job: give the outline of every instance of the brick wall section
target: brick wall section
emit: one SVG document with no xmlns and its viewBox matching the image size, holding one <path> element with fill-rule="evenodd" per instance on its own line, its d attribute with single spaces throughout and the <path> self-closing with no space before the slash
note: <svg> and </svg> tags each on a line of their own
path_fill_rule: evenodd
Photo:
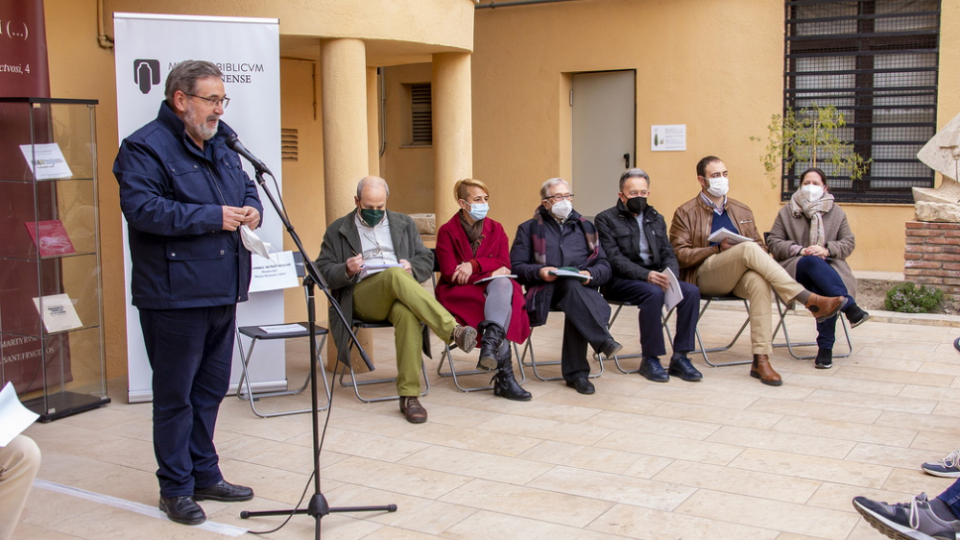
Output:
<svg viewBox="0 0 960 540">
<path fill-rule="evenodd" d="M 944 223 L 909 221 L 906 224 L 906 242 L 904 276 L 907 281 L 934 286 L 955 297 L 960 297 L 960 223 Z"/>
</svg>

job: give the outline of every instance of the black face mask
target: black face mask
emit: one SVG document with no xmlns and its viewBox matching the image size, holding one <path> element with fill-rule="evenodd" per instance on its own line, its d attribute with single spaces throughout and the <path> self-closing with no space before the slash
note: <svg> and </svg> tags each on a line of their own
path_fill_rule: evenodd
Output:
<svg viewBox="0 0 960 540">
<path fill-rule="evenodd" d="M 635 214 L 639 214 L 643 212 L 648 208 L 647 199 L 646 197 L 641 197 L 636 197 L 627 199 L 626 204 L 627 209 L 631 212 Z"/>
</svg>

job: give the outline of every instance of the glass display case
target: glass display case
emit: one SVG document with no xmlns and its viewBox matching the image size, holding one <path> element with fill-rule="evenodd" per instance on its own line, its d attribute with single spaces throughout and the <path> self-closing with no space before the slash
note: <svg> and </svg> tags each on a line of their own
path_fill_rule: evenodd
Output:
<svg viewBox="0 0 960 540">
<path fill-rule="evenodd" d="M 99 251 L 96 128 L 96 101 L 41 98 L 0 98 L 0 281 L 0 384 L 12 383 L 25 406 L 40 414 L 44 422 L 107 404 L 104 353 L 101 266 Z"/>
</svg>

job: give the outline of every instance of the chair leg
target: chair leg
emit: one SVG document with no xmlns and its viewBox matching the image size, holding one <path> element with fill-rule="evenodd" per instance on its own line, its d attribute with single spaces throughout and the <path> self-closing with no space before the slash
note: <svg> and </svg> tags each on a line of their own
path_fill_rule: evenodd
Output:
<svg viewBox="0 0 960 540">
<path fill-rule="evenodd" d="M 490 375 L 490 372 L 475 369 L 471 370 L 457 372 L 452 356 L 452 352 L 448 344 L 444 344 L 444 351 L 441 353 L 441 357 L 437 368 L 437 372 L 440 377 L 448 377 L 452 378 L 455 385 L 459 390 L 466 393 L 484 390 L 489 390 L 493 389 L 493 385 L 473 387 L 460 385 L 458 377 L 477 374 Z M 442 372 L 442 366 L 446 360 L 449 367 L 449 372 Z"/>
<path fill-rule="evenodd" d="M 364 397 L 360 392 L 360 387 L 370 385 L 388 383 L 396 383 L 397 377 L 364 380 L 360 380 L 356 377 L 356 373 L 351 363 L 348 370 L 341 373 L 339 380 L 341 387 L 352 387 L 357 398 L 362 402 L 369 403 L 397 400 L 401 397 L 397 395 L 376 398 Z M 420 396 L 426 396 L 430 389 L 430 383 L 425 362 L 421 355 L 421 370 L 424 382 Z M 350 376 L 350 381 L 344 381 L 348 373 Z M 353 349 L 352 342 L 349 347 L 349 351 Z"/>
<path fill-rule="evenodd" d="M 779 321 L 773 333 L 772 340 L 775 340 L 777 335 L 782 327 L 785 343 L 773 343 L 773 348 L 786 348 L 791 356 L 798 360 L 810 360 L 816 358 L 816 355 L 808 355 L 802 356 L 794 351 L 794 347 L 802 347 L 817 346 L 817 341 L 795 343 L 791 342 L 785 318 L 789 311 L 788 306 L 782 303 L 779 297 L 775 295 L 779 316 Z M 845 339 L 847 346 L 847 352 L 843 354 L 834 354 L 832 358 L 844 358 L 849 357 L 852 353 L 852 341 L 845 318 L 838 314 L 839 321 L 843 329 Z"/>
<path fill-rule="evenodd" d="M 726 366 L 750 364 L 752 360 L 746 360 L 721 363 L 714 363 L 709 360 L 708 353 L 727 351 L 734 346 L 744 331 L 749 323 L 749 305 L 746 299 L 742 299 L 747 312 L 747 317 L 732 340 L 726 345 L 721 347 L 707 348 L 705 347 L 698 327 L 695 331 L 695 335 L 700 348 L 691 352 L 690 354 L 698 354 L 702 355 L 705 363 L 711 367 L 722 367 Z M 712 302 L 712 299 L 707 299 L 698 316 L 698 323 Z"/>
<path fill-rule="evenodd" d="M 257 337 L 252 338 L 249 350 L 244 354 L 242 343 L 238 333 L 237 342 L 243 359 L 241 365 L 242 371 L 236 394 L 239 399 L 248 401 L 253 413 L 260 418 L 266 418 L 306 413 L 311 412 L 312 408 L 274 412 L 262 412 L 257 409 L 256 402 L 263 398 L 298 395 L 304 392 L 310 386 L 310 374 L 308 373 L 301 387 L 295 390 L 278 391 L 257 393 L 253 391 L 249 376 L 248 367 L 257 341 Z M 327 403 L 317 410 L 326 410 L 330 405 L 331 393 L 325 370 L 323 365 L 321 352 L 326 340 L 325 334 L 318 343 L 317 360 L 318 378 L 322 379 Z"/>
<path fill-rule="evenodd" d="M 533 349 L 532 341 L 533 329 L 531 329 L 531 333 L 526 342 L 523 353 L 519 358 L 518 364 L 523 375 L 523 366 L 531 367 L 536 378 L 541 381 L 556 381 L 563 380 L 563 376 L 553 377 L 547 377 L 540 374 L 538 367 L 547 366 L 561 365 L 562 361 L 558 360 L 543 362 L 537 362 Z M 601 355 L 595 353 L 594 358 L 598 361 L 599 369 L 596 373 L 592 373 L 587 377 L 592 378 L 596 378 L 602 375 L 604 368 Z M 529 351 L 530 361 L 526 363 L 526 356 Z"/>
</svg>

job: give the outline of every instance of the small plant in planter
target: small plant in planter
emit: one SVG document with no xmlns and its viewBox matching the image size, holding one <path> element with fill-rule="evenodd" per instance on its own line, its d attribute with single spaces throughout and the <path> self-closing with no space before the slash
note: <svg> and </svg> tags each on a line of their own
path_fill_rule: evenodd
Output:
<svg viewBox="0 0 960 540">
<path fill-rule="evenodd" d="M 884 305 L 886 310 L 907 313 L 930 313 L 937 309 L 944 300 L 944 293 L 940 289 L 923 285 L 917 286 L 911 282 L 905 282 L 892 287 L 886 294 Z"/>
<path fill-rule="evenodd" d="M 815 103 L 811 107 L 795 110 L 789 107 L 784 115 L 776 114 L 772 116 L 768 129 L 766 153 L 760 157 L 762 163 L 775 188 L 774 174 L 784 166 L 791 171 L 796 163 L 823 168 L 825 164 L 831 165 L 834 171 L 847 171 L 851 180 L 859 180 L 865 173 L 870 160 L 866 160 L 854 151 L 853 146 L 838 136 L 838 131 L 846 125 L 844 115 L 838 112 L 833 105 L 822 107 Z M 749 137 L 753 141 L 760 141 L 760 137 Z"/>
</svg>

